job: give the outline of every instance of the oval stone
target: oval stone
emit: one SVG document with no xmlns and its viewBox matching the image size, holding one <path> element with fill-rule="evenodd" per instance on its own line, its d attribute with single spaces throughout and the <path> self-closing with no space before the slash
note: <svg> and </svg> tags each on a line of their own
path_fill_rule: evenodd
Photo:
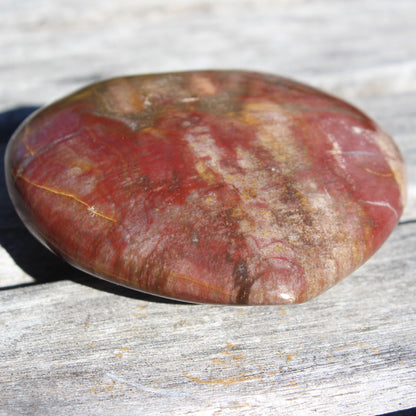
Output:
<svg viewBox="0 0 416 416">
<path fill-rule="evenodd" d="M 377 250 L 395 227 L 402 212 L 405 196 L 405 174 L 403 160 L 395 144 L 377 124 L 351 105 L 308 86 L 278 76 L 240 71 L 197 71 L 116 78 L 94 84 L 43 108 L 22 124 L 9 143 L 6 155 L 7 185 L 14 204 L 24 223 L 41 242 L 73 265 L 96 276 L 152 294 L 186 301 L 227 304 L 279 304 L 303 302 L 320 294 L 357 268 Z"/>
</svg>

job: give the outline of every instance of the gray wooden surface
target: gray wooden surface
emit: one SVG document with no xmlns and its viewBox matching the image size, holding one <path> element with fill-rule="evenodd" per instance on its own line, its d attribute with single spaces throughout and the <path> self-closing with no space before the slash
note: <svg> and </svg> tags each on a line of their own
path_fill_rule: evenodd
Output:
<svg viewBox="0 0 416 416">
<path fill-rule="evenodd" d="M 408 204 L 400 224 L 386 243 L 368 263 L 331 290 L 307 304 L 282 307 L 229 307 L 179 304 L 151 297 L 105 283 L 72 269 L 41 247 L 21 225 L 8 199 L 1 172 L 0 207 L 0 415 L 310 415 L 375 415 L 416 406 L 416 180 L 416 2 L 412 0 L 238 0 L 218 1 L 188 0 L 52 1 L 0 0 L 0 130 L 2 155 L 11 132 L 32 110 L 89 82 L 117 75 L 205 68 L 244 68 L 276 73 L 307 82 L 349 100 L 379 121 L 395 138 L 406 159 L 409 181 Z"/>
</svg>

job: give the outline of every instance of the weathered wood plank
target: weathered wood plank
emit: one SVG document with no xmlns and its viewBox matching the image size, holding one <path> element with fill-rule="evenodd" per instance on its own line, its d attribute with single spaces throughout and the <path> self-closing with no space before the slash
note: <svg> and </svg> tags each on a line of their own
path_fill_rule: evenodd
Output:
<svg viewBox="0 0 416 416">
<path fill-rule="evenodd" d="M 416 198 L 416 106 L 416 33 L 414 0 L 353 0 L 349 2 L 322 0 L 232 0 L 216 2 L 198 0 L 86 1 L 55 2 L 44 0 L 35 9 L 30 2 L 0 2 L 0 48 L 2 52 L 0 108 L 0 149 L 2 156 L 10 133 L 31 110 L 91 81 L 122 74 L 205 68 L 245 68 L 273 72 L 306 81 L 352 101 L 380 122 L 396 139 L 407 161 L 409 181 L 409 201 L 400 225 L 379 252 L 364 267 L 322 296 L 306 304 L 289 307 L 221 307 L 185 305 L 160 301 L 89 278 L 62 263 L 34 240 L 22 226 L 12 208 L 3 185 L 0 191 L 0 307 L 0 415 L 120 414 L 225 415 L 325 414 L 373 415 L 416 406 L 415 298 Z M 36 283 L 19 289 L 15 286 Z"/>
</svg>

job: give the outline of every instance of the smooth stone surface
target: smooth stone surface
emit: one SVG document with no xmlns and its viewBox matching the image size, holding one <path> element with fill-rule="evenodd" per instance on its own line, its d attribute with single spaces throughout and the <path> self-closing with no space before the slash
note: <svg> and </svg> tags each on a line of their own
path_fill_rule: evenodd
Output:
<svg viewBox="0 0 416 416">
<path fill-rule="evenodd" d="M 35 236 L 52 250 L 77 267 L 102 278 L 157 295 L 194 302 L 234 304 L 274 304 L 303 302 L 316 296 L 356 269 L 378 249 L 398 222 L 405 201 L 405 176 L 403 160 L 395 144 L 377 124 L 351 105 L 304 85 L 277 76 L 239 71 L 202 71 L 117 78 L 92 85 L 39 111 L 21 126 L 10 141 L 6 155 L 6 175 L 10 194 L 20 216 Z"/>
</svg>

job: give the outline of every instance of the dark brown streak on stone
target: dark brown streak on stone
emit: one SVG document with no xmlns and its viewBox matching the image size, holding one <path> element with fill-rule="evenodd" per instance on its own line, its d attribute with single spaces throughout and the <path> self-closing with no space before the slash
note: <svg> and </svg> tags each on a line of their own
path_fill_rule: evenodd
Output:
<svg viewBox="0 0 416 416">
<path fill-rule="evenodd" d="M 246 260 L 241 258 L 236 261 L 232 274 L 234 281 L 235 285 L 238 289 L 238 293 L 236 299 L 236 304 L 248 304 L 250 292 L 252 286 L 254 282 L 254 280 L 250 278 Z"/>
<path fill-rule="evenodd" d="M 182 179 L 178 173 L 177 171 L 173 171 L 172 174 L 170 181 L 166 184 L 168 194 L 174 194 L 175 192 L 179 192 L 181 189 L 182 183 Z"/>
<path fill-rule="evenodd" d="M 151 254 L 148 258 L 143 259 L 138 267 L 130 267 L 128 271 L 128 280 L 127 284 L 131 283 L 134 287 L 139 281 L 144 290 L 155 291 L 158 293 L 163 294 L 168 278 L 170 274 L 163 265 L 163 261 L 153 260 Z"/>
<path fill-rule="evenodd" d="M 313 225 L 313 221 L 311 216 L 307 209 L 305 199 L 293 184 L 293 180 L 291 180 L 289 176 L 284 176 L 282 184 L 284 190 L 281 201 L 287 206 L 291 208 L 291 211 L 299 215 L 302 219 L 302 221 L 305 226 L 312 227 Z"/>
</svg>

